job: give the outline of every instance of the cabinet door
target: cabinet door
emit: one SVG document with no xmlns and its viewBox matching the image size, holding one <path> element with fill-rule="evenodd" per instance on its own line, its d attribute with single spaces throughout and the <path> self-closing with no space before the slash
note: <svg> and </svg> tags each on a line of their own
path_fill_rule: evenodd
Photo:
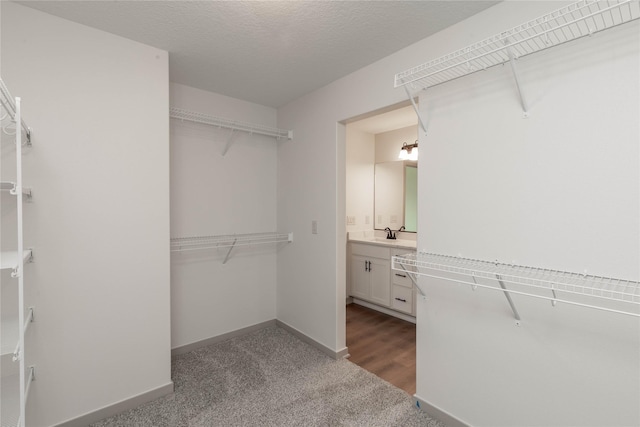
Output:
<svg viewBox="0 0 640 427">
<path fill-rule="evenodd" d="M 351 265 L 351 296 L 368 300 L 369 298 L 369 274 L 367 264 L 368 258 L 357 255 L 353 255 Z"/>
<path fill-rule="evenodd" d="M 369 299 L 373 302 L 388 307 L 390 306 L 390 261 L 388 260 L 374 258 L 370 258 L 370 295 Z"/>
</svg>

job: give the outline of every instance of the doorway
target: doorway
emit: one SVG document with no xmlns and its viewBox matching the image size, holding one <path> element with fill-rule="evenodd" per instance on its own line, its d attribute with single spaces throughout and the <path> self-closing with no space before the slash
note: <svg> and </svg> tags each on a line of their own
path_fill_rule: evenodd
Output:
<svg viewBox="0 0 640 427">
<path fill-rule="evenodd" d="M 408 102 L 346 122 L 345 155 L 345 196 L 347 244 L 346 253 L 346 344 L 353 362 L 410 394 L 415 394 L 415 292 L 410 281 L 395 276 L 391 268 L 391 256 L 414 251 L 417 238 L 417 205 L 416 201 L 417 187 L 417 160 L 407 160 L 407 146 L 414 146 L 417 155 L 418 118 Z M 370 252 L 375 259 L 364 259 L 362 254 Z M 397 239 L 387 241 L 383 239 L 390 234 Z M 399 157 L 404 145 L 404 157 Z M 380 239 L 390 245 L 380 244 Z"/>
</svg>

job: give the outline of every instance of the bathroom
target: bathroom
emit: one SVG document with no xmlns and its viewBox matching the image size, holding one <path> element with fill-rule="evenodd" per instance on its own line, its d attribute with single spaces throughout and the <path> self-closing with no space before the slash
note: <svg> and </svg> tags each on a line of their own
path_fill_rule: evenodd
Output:
<svg viewBox="0 0 640 427">
<path fill-rule="evenodd" d="M 415 252 L 417 237 L 418 118 L 411 104 L 404 103 L 346 124 L 346 187 L 347 275 L 346 282 L 347 322 L 346 331 L 350 360 L 411 394 L 415 392 L 415 310 L 416 292 L 410 277 L 405 273 L 391 270 L 391 256 Z"/>
</svg>

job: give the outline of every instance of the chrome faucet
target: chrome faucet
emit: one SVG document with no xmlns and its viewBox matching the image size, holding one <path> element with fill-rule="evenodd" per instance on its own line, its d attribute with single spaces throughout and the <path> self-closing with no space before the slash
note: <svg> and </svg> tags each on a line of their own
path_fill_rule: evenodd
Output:
<svg viewBox="0 0 640 427">
<path fill-rule="evenodd" d="M 399 232 L 403 232 L 401 231 L 406 230 L 405 226 L 404 225 L 400 227 L 398 231 Z"/>
<path fill-rule="evenodd" d="M 396 239 L 396 236 L 394 232 L 388 227 L 386 227 L 384 231 L 387 231 L 387 235 L 386 238 L 389 239 Z"/>
</svg>

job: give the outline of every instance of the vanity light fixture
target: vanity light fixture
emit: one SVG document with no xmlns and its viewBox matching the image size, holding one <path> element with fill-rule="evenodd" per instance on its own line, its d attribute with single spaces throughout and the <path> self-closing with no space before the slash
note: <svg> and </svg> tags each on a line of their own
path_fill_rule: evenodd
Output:
<svg viewBox="0 0 640 427">
<path fill-rule="evenodd" d="M 412 144 L 408 144 L 404 142 L 401 148 L 398 158 L 401 160 L 409 160 L 418 161 L 418 142 L 417 140 Z"/>
</svg>

